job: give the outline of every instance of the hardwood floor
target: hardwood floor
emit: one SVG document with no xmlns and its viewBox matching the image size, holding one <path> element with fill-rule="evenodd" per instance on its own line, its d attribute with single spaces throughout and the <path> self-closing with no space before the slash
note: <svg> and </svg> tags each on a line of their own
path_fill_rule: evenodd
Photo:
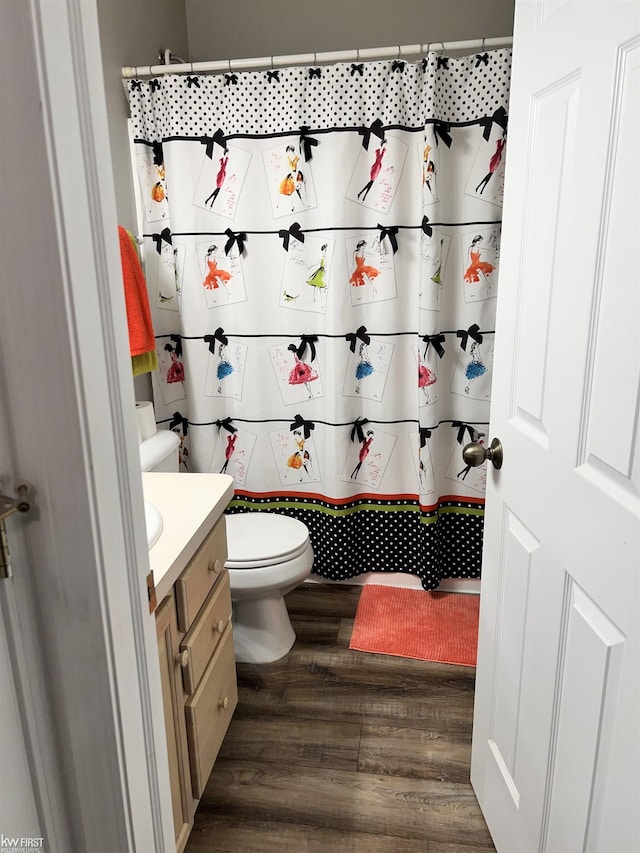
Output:
<svg viewBox="0 0 640 853">
<path fill-rule="evenodd" d="M 469 769 L 475 669 L 352 651 L 348 648 L 360 587 L 308 584 L 286 597 L 297 639 L 289 655 L 272 665 L 238 664 L 239 704 L 198 810 L 186 853 L 328 853 L 333 850 L 360 853 L 485 853 L 495 850 L 468 780 Z"/>
</svg>

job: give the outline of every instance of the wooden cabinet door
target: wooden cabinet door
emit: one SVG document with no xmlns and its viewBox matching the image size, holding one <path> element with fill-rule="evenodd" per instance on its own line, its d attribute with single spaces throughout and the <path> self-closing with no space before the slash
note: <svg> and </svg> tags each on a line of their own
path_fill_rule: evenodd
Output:
<svg viewBox="0 0 640 853">
<path fill-rule="evenodd" d="M 156 622 L 163 702 L 166 730 L 176 846 L 178 853 L 183 850 L 193 824 L 194 804 L 192 793 L 184 709 L 185 696 L 183 690 L 179 651 L 181 636 L 178 631 L 174 596 L 170 595 L 166 598 L 156 612 Z"/>
<path fill-rule="evenodd" d="M 195 798 L 201 797 L 212 770 L 238 700 L 232 627 L 229 622 L 195 693 L 188 698 L 185 709 L 191 763 L 192 785 Z"/>
</svg>

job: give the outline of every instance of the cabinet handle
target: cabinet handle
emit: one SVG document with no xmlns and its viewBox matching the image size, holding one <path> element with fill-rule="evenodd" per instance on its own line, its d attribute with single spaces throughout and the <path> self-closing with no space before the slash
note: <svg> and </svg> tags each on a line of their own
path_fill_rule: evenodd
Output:
<svg viewBox="0 0 640 853">
<path fill-rule="evenodd" d="M 220 560 L 216 559 L 213 563 L 209 562 L 209 571 L 215 574 L 219 574 L 222 569 L 222 565 Z"/>
<path fill-rule="evenodd" d="M 223 620 L 219 620 L 214 626 L 213 628 L 214 632 L 221 634 L 224 632 L 225 624 Z"/>
<path fill-rule="evenodd" d="M 176 655 L 176 662 L 178 662 L 182 668 L 186 668 L 189 663 L 189 651 L 186 649 Z"/>
<path fill-rule="evenodd" d="M 224 698 L 220 698 L 218 702 L 218 707 L 222 710 L 227 710 L 227 709 L 229 705 L 229 697 L 225 696 Z"/>
</svg>

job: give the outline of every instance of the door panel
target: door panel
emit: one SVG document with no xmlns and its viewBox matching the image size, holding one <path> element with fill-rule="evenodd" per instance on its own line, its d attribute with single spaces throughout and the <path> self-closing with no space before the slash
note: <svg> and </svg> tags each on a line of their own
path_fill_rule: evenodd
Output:
<svg viewBox="0 0 640 853">
<path fill-rule="evenodd" d="M 547 845 L 549 850 L 566 851 L 583 850 L 585 829 L 588 824 L 592 782 L 597 770 L 600 736 L 603 712 L 603 697 L 618 695 L 621 656 L 624 652 L 625 638 L 596 603 L 575 583 L 571 583 L 567 600 L 566 625 L 560 655 L 561 682 L 558 701 L 558 721 L 554 757 L 552 788 L 554 809 L 550 815 Z"/>
</svg>

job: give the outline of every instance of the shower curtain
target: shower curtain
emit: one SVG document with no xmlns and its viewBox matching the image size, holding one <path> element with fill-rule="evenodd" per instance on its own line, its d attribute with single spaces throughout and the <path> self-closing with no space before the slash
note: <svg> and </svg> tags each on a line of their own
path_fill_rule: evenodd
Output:
<svg viewBox="0 0 640 853">
<path fill-rule="evenodd" d="M 314 573 L 338 581 L 366 572 L 405 572 L 418 575 L 424 588 L 435 589 L 441 579 L 479 577 L 486 467 L 470 468 L 463 463 L 460 447 L 469 440 L 485 440 L 489 417 L 511 50 L 501 50 L 455 59 L 430 53 L 417 64 L 395 60 L 212 75 L 173 75 L 129 82 L 137 194 L 144 227 L 144 260 L 157 341 L 158 369 L 152 378 L 157 421 L 182 435 L 182 468 L 192 472 L 225 472 L 234 477 L 235 495 L 228 511 L 273 511 L 299 518 L 308 525 L 315 554 Z"/>
</svg>

